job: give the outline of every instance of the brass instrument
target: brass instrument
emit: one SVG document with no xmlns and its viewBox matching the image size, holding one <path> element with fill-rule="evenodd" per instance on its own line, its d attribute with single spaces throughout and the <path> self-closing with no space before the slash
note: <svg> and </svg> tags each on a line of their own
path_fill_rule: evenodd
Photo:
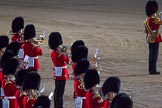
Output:
<svg viewBox="0 0 162 108">
<path fill-rule="evenodd" d="M 136 92 L 132 89 L 128 90 L 119 90 L 126 93 L 127 93 L 132 100 L 133 98 L 133 97 L 135 93 Z"/>
<path fill-rule="evenodd" d="M 38 45 L 38 43 L 43 44 L 46 36 L 46 31 L 45 30 L 41 33 L 43 34 L 40 34 L 38 38 L 34 38 L 34 43 Z"/>
<path fill-rule="evenodd" d="M 159 30 L 153 30 L 153 32 L 149 24 L 148 23 L 148 19 L 147 17 L 144 21 L 144 24 L 146 29 L 148 33 L 147 34 L 147 41 L 150 43 L 154 43 L 155 42 L 157 37 L 159 33 Z M 155 24 L 159 22 L 160 19 L 158 17 L 157 18 L 155 14 Z"/>
<path fill-rule="evenodd" d="M 71 57 L 71 46 L 68 46 L 60 45 L 58 48 L 59 53 L 64 53 L 69 57 Z"/>
<path fill-rule="evenodd" d="M 161 21 L 162 19 L 162 11 L 158 13 L 155 15 L 158 19 L 159 17 Z"/>
<path fill-rule="evenodd" d="M 96 69 L 100 75 L 101 68 L 99 64 L 100 59 L 99 54 L 99 49 L 97 48 L 95 53 L 94 56 L 90 55 L 88 57 L 90 64 L 90 68 L 92 69 Z"/>
<path fill-rule="evenodd" d="M 36 98 L 40 96 L 40 95 L 39 91 L 34 89 L 31 89 L 27 91 L 27 94 L 29 98 Z"/>
</svg>

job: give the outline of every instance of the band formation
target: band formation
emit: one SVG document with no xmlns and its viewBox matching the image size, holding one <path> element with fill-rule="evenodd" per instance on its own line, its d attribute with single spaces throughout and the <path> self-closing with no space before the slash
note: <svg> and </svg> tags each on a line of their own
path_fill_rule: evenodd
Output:
<svg viewBox="0 0 162 108">
<path fill-rule="evenodd" d="M 24 28 L 24 18 L 20 16 L 16 17 L 12 20 L 11 29 L 12 29 L 10 33 L 11 37 L 11 43 L 8 36 L 4 35 L 0 35 L 0 95 L 0 108 L 50 108 L 51 98 L 54 102 L 54 108 L 63 108 L 63 99 L 65 88 L 66 82 L 69 78 L 69 74 L 67 66 L 70 62 L 71 58 L 71 65 L 73 76 L 74 85 L 73 86 L 73 96 L 75 108 L 133 108 L 133 102 L 131 98 L 128 94 L 120 92 L 120 88 L 121 82 L 118 77 L 111 76 L 107 78 L 104 82 L 102 86 L 99 86 L 100 82 L 100 74 L 99 70 L 97 66 L 98 49 L 93 57 L 89 58 L 88 53 L 88 49 L 85 44 L 84 40 L 78 40 L 74 41 L 70 47 L 64 46 L 62 37 L 61 33 L 57 32 L 51 32 L 48 38 L 48 44 L 51 51 L 50 57 L 53 64 L 53 74 L 55 82 L 55 87 L 54 93 L 49 96 L 44 96 L 40 90 L 40 86 L 41 78 L 39 74 L 40 65 L 38 56 L 42 56 L 43 53 L 41 48 L 38 43 L 44 41 L 45 35 L 45 30 L 41 36 L 40 34 L 40 39 L 36 38 L 36 30 L 34 24 L 27 24 Z M 147 43 L 149 48 L 149 64 L 148 68 L 149 74 L 160 74 L 160 72 L 156 70 L 156 65 L 158 57 L 159 43 L 162 42 L 161 36 L 159 31 L 159 27 L 162 23 L 161 19 L 156 15 L 158 10 L 158 4 L 155 0 L 151 0 L 146 3 L 146 13 L 147 17 L 144 21 L 145 30 Z M 68 56 L 70 51 L 70 56 Z"/>
</svg>

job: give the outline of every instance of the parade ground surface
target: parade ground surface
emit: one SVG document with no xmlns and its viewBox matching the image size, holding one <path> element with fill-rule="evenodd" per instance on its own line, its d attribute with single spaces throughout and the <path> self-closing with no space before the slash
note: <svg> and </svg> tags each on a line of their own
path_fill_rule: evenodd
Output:
<svg viewBox="0 0 162 108">
<path fill-rule="evenodd" d="M 102 85 L 105 79 L 110 76 L 118 76 L 121 80 L 121 92 L 125 92 L 132 96 L 134 104 L 134 108 L 162 108 L 162 73 L 159 75 L 149 75 L 147 70 L 148 64 L 148 50 L 143 31 L 144 27 L 143 24 L 143 20 L 146 18 L 145 13 L 145 6 L 146 0 L 4 0 L 0 2 L 0 34 L 7 34 L 7 31 L 11 30 L 11 23 L 13 18 L 17 16 L 23 16 L 25 20 L 25 24 L 31 23 L 35 24 L 38 37 L 44 29 L 47 35 L 44 44 L 40 44 L 40 46 L 43 50 L 43 56 L 39 57 L 41 65 L 40 73 L 42 78 L 41 83 L 41 88 L 45 85 L 45 95 L 47 95 L 54 90 L 54 84 L 52 68 L 53 66 L 50 57 L 50 53 L 51 51 L 48 47 L 47 43 L 49 34 L 53 31 L 57 31 L 61 33 L 63 37 L 64 45 L 70 46 L 73 41 L 80 39 L 84 40 L 89 50 L 89 54 L 93 55 L 97 47 L 99 50 L 101 73 L 101 81 L 100 85 Z M 67 80 L 66 87 L 64 97 L 64 108 L 74 108 L 73 91 L 73 80 Z M 162 72 L 162 48 L 160 45 L 160 49 L 158 63 L 157 65 L 159 70 Z M 162 2 L 159 0 L 159 5 L 161 11 L 162 9 Z M 68 65 L 69 73 L 71 73 L 71 65 Z M 51 101 L 51 108 L 53 108 L 53 101 Z"/>
</svg>

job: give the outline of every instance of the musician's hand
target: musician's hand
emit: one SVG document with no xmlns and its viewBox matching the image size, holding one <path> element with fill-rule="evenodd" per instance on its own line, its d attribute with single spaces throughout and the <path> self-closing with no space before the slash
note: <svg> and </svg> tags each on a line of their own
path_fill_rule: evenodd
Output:
<svg viewBox="0 0 162 108">
<path fill-rule="evenodd" d="M 34 41 L 34 44 L 38 45 L 39 42 L 38 41 Z"/>
</svg>

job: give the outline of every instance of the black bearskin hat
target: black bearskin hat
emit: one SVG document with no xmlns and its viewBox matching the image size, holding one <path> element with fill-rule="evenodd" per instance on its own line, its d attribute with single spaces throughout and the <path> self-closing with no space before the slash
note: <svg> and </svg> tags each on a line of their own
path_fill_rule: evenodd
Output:
<svg viewBox="0 0 162 108">
<path fill-rule="evenodd" d="M 2 71 L 3 75 L 11 75 L 9 74 L 14 75 L 15 75 L 16 72 L 19 65 L 19 61 L 15 58 L 11 58 L 6 61 L 5 62 L 2 67 Z"/>
<path fill-rule="evenodd" d="M 148 17 L 152 15 L 153 14 L 155 14 L 158 10 L 158 4 L 156 0 L 150 0 L 146 3 L 145 12 L 146 10 L 146 14 Z"/>
<path fill-rule="evenodd" d="M 89 68 L 90 63 L 89 62 L 88 60 L 84 59 L 79 62 L 77 64 L 74 70 L 74 75 L 77 76 L 81 74 L 86 72 Z"/>
<path fill-rule="evenodd" d="M 35 26 L 33 24 L 30 24 L 26 25 L 26 26 L 24 30 L 24 40 L 26 40 L 36 37 L 36 33 Z"/>
<path fill-rule="evenodd" d="M 42 95 L 38 97 L 34 105 L 34 108 L 50 108 L 50 101 L 48 97 L 49 96 Z"/>
<path fill-rule="evenodd" d="M 77 58 L 76 60 L 77 64 L 80 60 L 84 59 L 87 59 L 88 57 L 88 48 L 86 46 L 82 45 L 78 47 L 76 51 L 76 58 Z"/>
<path fill-rule="evenodd" d="M 119 93 L 121 94 L 116 95 L 114 99 L 112 101 L 110 108 L 133 108 L 133 103 L 129 96 L 128 95 L 124 93 Z"/>
<path fill-rule="evenodd" d="M 9 40 L 8 36 L 2 35 L 0 35 L 0 49 L 7 47 L 8 43 L 9 45 Z"/>
<path fill-rule="evenodd" d="M 0 66 L 2 67 L 5 62 L 9 59 L 15 56 L 14 52 L 11 50 L 5 50 L 5 51 L 2 56 L 0 62 Z"/>
<path fill-rule="evenodd" d="M 63 42 L 61 34 L 58 32 L 52 32 L 49 36 L 48 44 L 51 49 L 56 50 L 57 49 L 59 45 L 63 44 Z"/>
<path fill-rule="evenodd" d="M 6 50 L 12 50 L 14 52 L 15 56 L 17 56 L 20 48 L 20 44 L 19 43 L 15 41 L 16 42 L 12 42 L 7 46 Z"/>
<path fill-rule="evenodd" d="M 12 32 L 15 33 L 19 31 L 24 28 L 24 21 L 23 17 L 20 16 L 20 17 L 13 18 L 15 19 L 12 21 L 12 26 L 11 29 L 12 27 Z"/>
<path fill-rule="evenodd" d="M 97 71 L 98 70 L 93 69 L 89 69 L 85 74 L 84 79 L 83 79 L 85 87 L 87 90 L 90 89 L 97 84 L 101 83 L 100 82 L 100 77 Z"/>
<path fill-rule="evenodd" d="M 29 71 L 30 70 L 24 69 L 20 70 L 19 70 L 16 75 L 16 86 L 22 86 L 23 82 L 25 77 Z"/>
<path fill-rule="evenodd" d="M 105 81 L 102 87 L 102 92 L 104 96 L 108 93 L 111 92 L 119 93 L 121 83 L 119 78 L 117 77 L 110 77 L 106 80 Z"/>
<path fill-rule="evenodd" d="M 35 71 L 31 71 L 33 72 L 29 72 L 24 79 L 23 84 L 23 90 L 25 90 L 23 91 L 32 89 L 39 90 L 41 78 L 39 74 Z"/>
<path fill-rule="evenodd" d="M 85 45 L 84 41 L 82 40 L 77 40 L 74 42 L 73 43 L 71 47 L 72 61 L 74 62 L 78 61 L 76 59 L 77 54 L 76 56 L 76 51 L 79 46 L 81 45 Z"/>
</svg>

